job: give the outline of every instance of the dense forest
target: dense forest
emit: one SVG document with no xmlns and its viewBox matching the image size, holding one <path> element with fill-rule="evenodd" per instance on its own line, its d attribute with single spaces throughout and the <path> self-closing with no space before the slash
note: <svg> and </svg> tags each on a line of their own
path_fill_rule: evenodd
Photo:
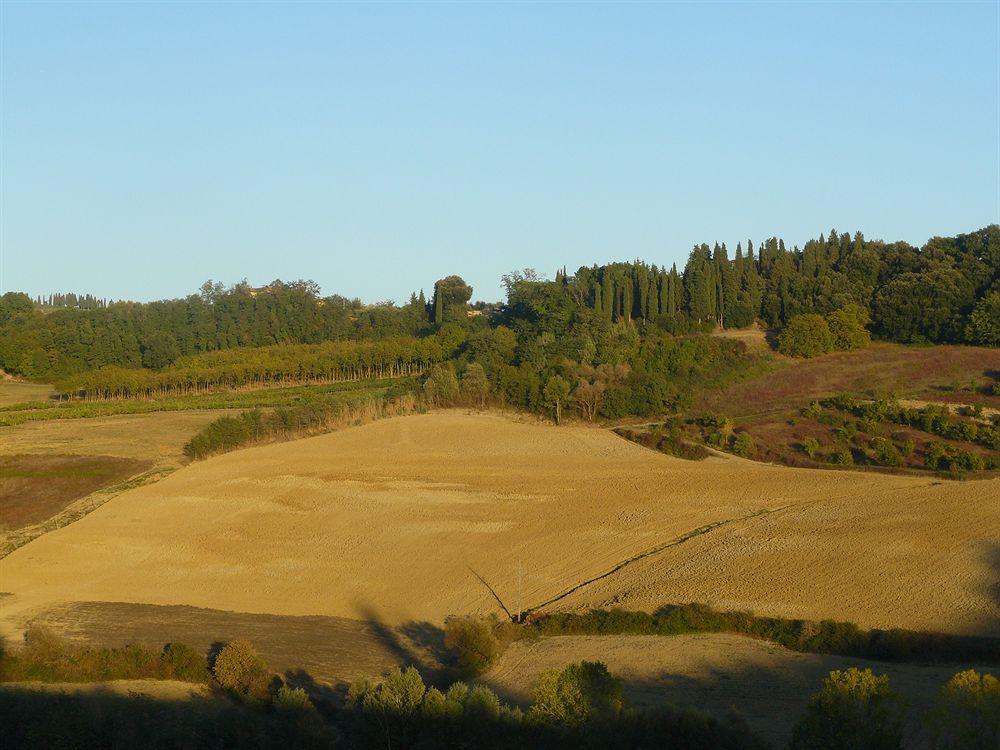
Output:
<svg viewBox="0 0 1000 750">
<path fill-rule="evenodd" d="M 58 295 L 35 301 L 20 292 L 0 296 L 0 368 L 14 375 L 50 381 L 104 368 L 161 370 L 183 368 L 185 358 L 220 350 L 291 344 L 435 337 L 444 351 L 463 352 L 497 376 L 499 366 L 526 368 L 537 376 L 567 359 L 589 368 L 633 363 L 653 336 L 699 333 L 718 327 L 745 327 L 758 320 L 767 328 L 784 328 L 793 318 L 806 314 L 830 315 L 846 308 L 861 311 L 877 338 L 908 343 L 967 343 L 1000 346 L 1000 225 L 990 227 L 949 238 L 934 237 L 919 249 L 904 242 L 889 243 L 834 231 L 789 250 L 779 238 L 738 246 L 731 255 L 725 244 L 694 246 L 682 270 L 638 262 L 582 267 L 572 275 L 561 269 L 550 282 L 527 270 L 506 275 L 507 303 L 469 305 L 473 290 L 458 275 L 436 281 L 430 301 L 415 292 L 407 304 L 365 304 L 336 295 L 323 297 L 315 282 L 273 282 L 262 288 L 209 282 L 188 298 L 147 303 L 105 302 L 88 295 Z"/>
</svg>

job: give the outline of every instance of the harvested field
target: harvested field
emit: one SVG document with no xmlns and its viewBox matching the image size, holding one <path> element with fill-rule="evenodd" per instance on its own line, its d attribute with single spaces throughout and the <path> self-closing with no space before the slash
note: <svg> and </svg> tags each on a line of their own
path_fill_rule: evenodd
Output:
<svg viewBox="0 0 1000 750">
<path fill-rule="evenodd" d="M 53 607 L 37 618 L 61 637 L 86 644 L 114 647 L 135 643 L 157 648 L 168 642 L 181 642 L 205 654 L 216 643 L 239 639 L 249 640 L 273 670 L 300 684 L 318 683 L 337 686 L 343 692 L 355 679 L 382 675 L 396 666 L 416 664 L 424 675 L 431 677 L 441 668 L 436 656 L 443 646 L 443 631 L 427 623 L 412 623 L 400 628 L 392 628 L 380 623 L 325 616 L 287 616 L 230 612 L 191 607 L 92 602 L 84 602 Z"/>
<path fill-rule="evenodd" d="M 149 467 L 149 462 L 110 456 L 92 456 L 0 455 L 0 531 L 15 529 L 42 521 L 58 513 L 76 499 L 83 497 L 100 488 L 118 482 L 143 471 Z"/>
<path fill-rule="evenodd" d="M 903 665 L 793 652 L 776 645 L 739 636 L 718 634 L 665 637 L 651 636 L 583 636 L 548 638 L 514 644 L 482 679 L 506 699 L 527 704 L 540 672 L 581 660 L 601 661 L 624 682 L 626 698 L 636 706 L 654 706 L 666 703 L 696 707 L 722 717 L 735 708 L 751 726 L 780 748 L 788 742 L 794 723 L 802 714 L 810 697 L 830 671 L 854 666 L 889 675 L 892 686 L 906 697 L 912 717 L 907 747 L 923 747 L 916 717 L 922 715 L 942 685 L 958 671 L 959 667 Z"/>
<path fill-rule="evenodd" d="M 31 454 L 56 455 L 104 455 L 152 462 L 162 466 L 179 466 L 183 458 L 183 446 L 197 431 L 226 412 L 217 410 L 167 412 L 82 419 L 41 421 L 0 428 L 0 455 Z"/>
<path fill-rule="evenodd" d="M 21 682 L 0 683 L 0 693 L 10 690 L 27 691 L 50 694 L 73 695 L 138 697 L 169 701 L 176 701 L 196 699 L 217 700 L 224 706 L 228 699 L 215 697 L 210 688 L 205 685 L 169 680 L 137 679 L 135 680 L 116 680 L 103 682 L 73 683 Z"/>
<path fill-rule="evenodd" d="M 0 625 L 8 634 L 51 607 L 78 601 L 178 605 L 237 612 L 440 624 L 447 614 L 500 611 L 495 594 L 510 610 L 576 608 L 605 603 L 653 609 L 666 602 L 703 601 L 762 614 L 855 621 L 863 627 L 897 627 L 1000 635 L 997 582 L 1000 577 L 1000 482 L 965 482 L 794 469 L 719 457 L 693 463 L 654 453 L 597 428 L 543 425 L 453 411 L 391 419 L 323 436 L 239 451 L 186 467 L 158 483 L 124 493 L 70 526 L 48 533 L 0 560 L 0 590 L 6 591 Z"/>
</svg>

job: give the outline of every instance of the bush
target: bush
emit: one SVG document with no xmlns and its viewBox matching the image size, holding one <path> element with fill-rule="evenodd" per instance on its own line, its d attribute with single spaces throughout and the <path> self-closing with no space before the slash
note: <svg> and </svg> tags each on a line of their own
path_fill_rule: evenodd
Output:
<svg viewBox="0 0 1000 750">
<path fill-rule="evenodd" d="M 496 623 L 472 617 L 454 617 L 447 618 L 445 625 L 445 647 L 451 651 L 457 668 L 460 674 L 467 677 L 479 675 L 488 669 L 500 653 L 500 645 L 495 633 Z"/>
<path fill-rule="evenodd" d="M 170 643 L 165 646 L 161 656 L 161 660 L 167 673 L 174 679 L 191 682 L 207 682 L 209 676 L 206 659 L 202 654 L 181 643 Z"/>
<path fill-rule="evenodd" d="M 812 697 L 805 714 L 794 729 L 790 750 L 899 750 L 902 746 L 904 710 L 901 697 L 891 689 L 887 675 L 875 676 L 870 669 L 860 670 L 852 667 L 846 671 L 834 671 L 825 679 L 821 690 Z"/>
<path fill-rule="evenodd" d="M 212 673 L 219 685 L 246 703 L 257 704 L 266 702 L 270 696 L 272 676 L 265 663 L 250 643 L 244 640 L 235 640 L 226 644 L 215 657 L 212 667 Z"/>
<path fill-rule="evenodd" d="M 528 718 L 539 723 L 554 724 L 565 727 L 578 727 L 595 719 L 604 720 L 617 718 L 622 708 L 622 682 L 611 675 L 603 663 L 582 661 L 568 666 L 562 670 L 551 670 L 542 673 L 533 694 L 534 702 L 528 713 Z"/>
<path fill-rule="evenodd" d="M 472 363 L 467 368 L 461 379 L 460 388 L 462 399 L 467 405 L 483 407 L 489 395 L 491 387 L 483 366 L 477 363 Z"/>
<path fill-rule="evenodd" d="M 811 314 L 793 316 L 778 338 L 778 350 L 785 355 L 799 357 L 813 357 L 831 351 L 834 347 L 834 337 L 826 320 L 821 315 Z"/>
<path fill-rule="evenodd" d="M 818 453 L 820 448 L 820 444 L 816 438 L 812 437 L 806 437 L 801 444 L 801 448 L 810 458 L 814 458 Z"/>
<path fill-rule="evenodd" d="M 994 291 L 983 297 L 975 307 L 969 317 L 969 321 L 965 332 L 966 338 L 971 342 L 985 346 L 996 347 L 1000 346 L 1000 292 Z"/>
<path fill-rule="evenodd" d="M 854 460 L 853 455 L 849 449 L 845 448 L 838 448 L 827 455 L 826 460 L 830 464 L 842 466 L 850 466 L 854 464 Z"/>
<path fill-rule="evenodd" d="M 896 467 L 902 466 L 904 461 L 903 456 L 897 448 L 890 440 L 880 437 L 874 437 L 871 442 L 873 448 L 875 452 L 875 462 L 881 466 Z"/>
<path fill-rule="evenodd" d="M 826 319 L 834 340 L 834 348 L 841 350 L 847 350 L 866 347 L 871 343 L 871 336 L 866 327 L 871 321 L 867 310 L 856 304 L 850 304 L 841 309 L 829 314 Z"/>
<path fill-rule="evenodd" d="M 935 750 L 994 750 L 1000 746 L 1000 680 L 989 674 L 981 675 L 974 670 L 968 670 L 957 674 L 942 688 L 931 711 L 928 723 Z"/>
<path fill-rule="evenodd" d="M 741 432 L 736 435 L 732 446 L 732 450 L 736 455 L 748 458 L 753 457 L 756 453 L 756 446 L 751 436 L 746 432 Z"/>
<path fill-rule="evenodd" d="M 282 685 L 274 696 L 273 705 L 276 711 L 286 713 L 306 713 L 314 711 L 315 707 L 303 688 L 294 688 L 287 685 Z"/>
<path fill-rule="evenodd" d="M 438 364 L 432 367 L 424 384 L 425 397 L 432 406 L 450 406 L 455 404 L 459 401 L 460 393 L 460 386 L 451 362 L 443 364 Z"/>
</svg>

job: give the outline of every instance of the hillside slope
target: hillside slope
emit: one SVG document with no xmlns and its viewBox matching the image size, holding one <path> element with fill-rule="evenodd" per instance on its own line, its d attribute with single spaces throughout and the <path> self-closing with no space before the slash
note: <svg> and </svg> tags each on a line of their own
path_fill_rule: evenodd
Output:
<svg viewBox="0 0 1000 750">
<path fill-rule="evenodd" d="M 440 623 L 449 613 L 500 611 L 489 586 L 511 610 L 540 607 L 551 609 L 621 602 L 653 608 L 665 602 L 702 601 L 780 615 L 851 620 L 868 627 L 893 626 L 1000 634 L 996 588 L 1000 531 L 1000 484 L 792 469 L 718 457 L 694 464 L 647 451 L 600 429 L 515 422 L 499 416 L 440 412 L 389 420 L 310 439 L 243 450 L 186 467 L 157 484 L 126 492 L 76 523 L 41 537 L 0 561 L 3 630 L 16 630 L 31 616 L 63 602 L 84 601 L 187 605 L 233 611 Z"/>
</svg>

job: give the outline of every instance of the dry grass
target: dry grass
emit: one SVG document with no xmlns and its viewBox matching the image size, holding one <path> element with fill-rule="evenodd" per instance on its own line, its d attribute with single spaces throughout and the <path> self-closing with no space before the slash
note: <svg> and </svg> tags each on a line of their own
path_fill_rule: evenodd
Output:
<svg viewBox="0 0 1000 750">
<path fill-rule="evenodd" d="M 31 422 L 10 427 L 0 428 L 0 455 L 22 454 L 111 456 L 152 462 L 159 466 L 178 466 L 183 462 L 183 446 L 198 430 L 227 412 L 219 410 L 166 412 L 83 419 Z"/>
<path fill-rule="evenodd" d="M 305 440 L 239 451 L 187 467 L 158 483 L 127 492 L 70 526 L 45 535 L 0 561 L 5 600 L 0 627 L 15 632 L 34 611 L 62 603 L 92 601 L 179 605 L 277 615 L 319 615 L 367 620 L 441 622 L 447 614 L 499 611 L 488 584 L 512 611 L 554 600 L 547 608 L 576 608 L 609 603 L 650 610 L 670 601 L 710 601 L 721 607 L 785 616 L 852 620 L 864 627 L 892 626 L 966 633 L 1000 633 L 1000 612 L 996 600 L 1000 506 L 996 482 L 954 482 L 777 467 L 715 457 L 695 464 L 656 454 L 599 429 L 516 423 L 497 416 L 445 412 L 392 419 Z"/>
<path fill-rule="evenodd" d="M 0 407 L 28 402 L 45 401 L 57 393 L 51 385 L 30 383 L 11 379 L 0 376 Z"/>
</svg>

